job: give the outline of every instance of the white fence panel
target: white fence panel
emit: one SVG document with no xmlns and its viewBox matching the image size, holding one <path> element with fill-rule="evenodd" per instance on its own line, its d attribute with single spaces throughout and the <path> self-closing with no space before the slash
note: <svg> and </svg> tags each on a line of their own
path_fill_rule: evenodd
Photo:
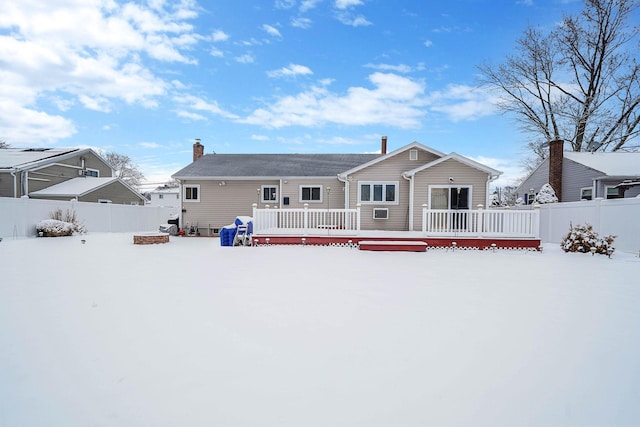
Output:
<svg viewBox="0 0 640 427">
<path fill-rule="evenodd" d="M 253 208 L 254 234 L 279 234 L 329 235 L 333 233 L 344 235 L 356 234 L 359 228 L 359 209 L 353 209 L 260 209 Z"/>
<path fill-rule="evenodd" d="M 73 210 L 79 222 L 85 225 L 88 232 L 118 232 L 157 231 L 161 224 L 166 224 L 171 215 L 179 212 L 179 208 L 171 207 L 163 207 L 120 205 L 69 201 L 39 200 L 26 198 L 0 198 L 0 237 L 8 238 L 13 237 L 19 238 L 36 236 L 35 226 L 39 221 L 50 218 L 52 212 L 58 209 L 64 211 Z"/>
</svg>

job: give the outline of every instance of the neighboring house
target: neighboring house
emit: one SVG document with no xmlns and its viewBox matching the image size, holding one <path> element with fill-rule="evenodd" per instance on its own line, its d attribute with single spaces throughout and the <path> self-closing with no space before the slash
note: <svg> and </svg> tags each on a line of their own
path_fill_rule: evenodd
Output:
<svg viewBox="0 0 640 427">
<path fill-rule="evenodd" d="M 150 198 L 147 205 L 152 206 L 156 206 L 173 207 L 180 208 L 180 200 L 179 187 L 173 187 L 161 186 L 148 193 Z"/>
<path fill-rule="evenodd" d="M 79 201 L 124 204 L 145 204 L 145 198 L 119 178 L 115 177 L 113 169 L 104 159 L 91 149 L 63 148 L 9 148 L 0 150 L 0 197 L 10 197 L 17 198 L 26 196 L 36 198 L 59 200 L 75 199 Z"/>
<path fill-rule="evenodd" d="M 637 197 L 640 193 L 640 152 L 576 152 L 564 151 L 564 141 L 551 141 L 550 146 L 550 154 L 520 185 L 516 191 L 526 204 L 531 204 L 535 196 L 546 182 L 550 184 L 561 202 L 568 202 L 601 198 L 607 199 Z"/>
<path fill-rule="evenodd" d="M 173 175 L 181 184 L 182 224 L 198 228 L 201 234 L 216 234 L 220 228 L 233 222 L 237 216 L 251 216 L 254 202 L 260 208 L 301 208 L 306 204 L 311 208 L 334 209 L 354 208 L 361 205 L 361 230 L 421 230 L 423 204 L 435 209 L 471 209 L 479 205 L 488 206 L 489 183 L 497 178 L 501 172 L 454 153 L 445 154 L 416 142 L 386 153 L 387 138 L 383 136 L 381 154 L 204 154 L 204 148 L 198 140 L 194 145 L 193 162 Z"/>
</svg>

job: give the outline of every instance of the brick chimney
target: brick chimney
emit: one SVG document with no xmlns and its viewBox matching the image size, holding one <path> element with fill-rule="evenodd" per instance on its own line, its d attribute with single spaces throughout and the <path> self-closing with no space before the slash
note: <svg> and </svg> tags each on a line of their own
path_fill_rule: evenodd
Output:
<svg viewBox="0 0 640 427">
<path fill-rule="evenodd" d="M 383 155 L 387 153 L 387 136 L 382 136 L 381 139 L 381 154 L 383 154 Z"/>
<path fill-rule="evenodd" d="M 559 201 L 562 201 L 562 180 L 563 160 L 564 140 L 554 140 L 549 143 L 549 174 L 548 181 L 555 193 Z"/>
<path fill-rule="evenodd" d="M 204 146 L 200 143 L 200 139 L 198 138 L 193 146 L 193 160 L 194 162 L 200 158 L 204 155 Z"/>
</svg>

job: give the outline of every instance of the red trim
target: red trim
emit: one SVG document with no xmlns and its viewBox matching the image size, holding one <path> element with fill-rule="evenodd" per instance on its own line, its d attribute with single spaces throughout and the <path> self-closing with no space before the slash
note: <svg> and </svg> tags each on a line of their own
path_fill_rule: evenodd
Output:
<svg viewBox="0 0 640 427">
<path fill-rule="evenodd" d="M 540 250 L 541 243 L 540 239 L 522 238 L 456 238 L 452 237 L 442 238 L 436 238 L 426 237 L 422 238 L 376 237 L 357 236 L 349 237 L 319 236 L 293 236 L 289 235 L 285 236 L 279 236 L 275 235 L 267 236 L 257 236 L 253 235 L 252 244 L 265 245 L 265 244 L 276 245 L 302 245 L 300 244 L 325 246 L 334 245 L 344 246 L 351 245 L 357 245 L 361 241 L 367 241 L 424 242 L 428 244 L 427 248 L 434 248 L 453 247 L 452 243 L 456 242 L 456 248 L 473 249 L 531 249 Z"/>
</svg>

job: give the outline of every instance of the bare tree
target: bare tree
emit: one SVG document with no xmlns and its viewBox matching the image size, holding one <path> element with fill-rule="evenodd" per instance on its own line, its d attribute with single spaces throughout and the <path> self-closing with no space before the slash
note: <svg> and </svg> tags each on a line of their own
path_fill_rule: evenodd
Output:
<svg viewBox="0 0 640 427">
<path fill-rule="evenodd" d="M 497 90 L 500 95 L 499 109 L 513 114 L 521 127 L 531 138 L 527 146 L 535 159 L 529 166 L 539 163 L 548 154 L 546 145 L 550 140 L 561 139 L 569 142 L 573 151 L 614 151 L 637 148 L 636 139 L 640 130 L 640 70 L 637 60 L 639 28 L 630 26 L 628 22 L 638 7 L 638 0 L 585 0 L 585 7 L 578 16 L 565 16 L 559 26 L 548 33 L 529 27 L 517 42 L 515 55 L 507 57 L 506 61 L 496 67 L 487 64 L 479 66 L 483 83 Z"/>
<path fill-rule="evenodd" d="M 143 174 L 128 156 L 113 152 L 109 152 L 104 155 L 105 160 L 110 164 L 115 171 L 117 176 L 134 188 L 139 188 L 145 178 Z"/>
<path fill-rule="evenodd" d="M 10 148 L 10 145 L 4 141 L 2 140 L 0 140 L 0 149 L 6 148 Z"/>
</svg>

